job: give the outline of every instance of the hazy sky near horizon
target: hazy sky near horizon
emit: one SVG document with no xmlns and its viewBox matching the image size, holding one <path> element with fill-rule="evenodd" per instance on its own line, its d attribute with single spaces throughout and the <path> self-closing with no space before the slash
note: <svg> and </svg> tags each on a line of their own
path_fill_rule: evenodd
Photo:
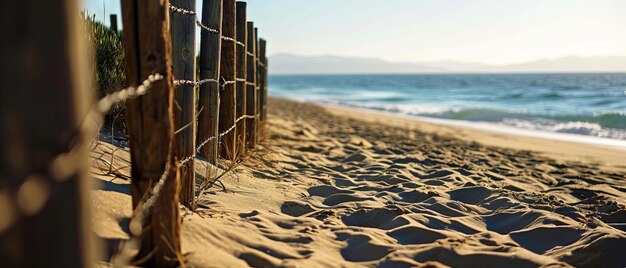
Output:
<svg viewBox="0 0 626 268">
<path fill-rule="evenodd" d="M 322 55 L 373 57 L 398 62 L 420 62 L 453 61 L 483 63 L 500 65 L 573 55 L 592 56 L 626 55 L 626 0 L 314 0 L 248 0 L 248 19 L 254 21 L 262 37 L 268 40 L 268 54 L 285 53 L 313 56 Z M 115 13 L 120 14 L 119 0 L 83 0 L 85 8 L 100 19 L 106 14 Z M 201 0 L 197 8 L 201 10 Z"/>
</svg>

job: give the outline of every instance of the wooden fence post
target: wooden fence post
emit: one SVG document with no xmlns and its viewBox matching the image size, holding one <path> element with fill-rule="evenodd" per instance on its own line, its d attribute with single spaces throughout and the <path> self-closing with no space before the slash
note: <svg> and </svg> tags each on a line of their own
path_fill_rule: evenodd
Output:
<svg viewBox="0 0 626 268">
<path fill-rule="evenodd" d="M 221 30 L 222 32 L 222 0 L 203 0 L 202 17 L 202 23 L 207 26 L 219 32 L 210 32 L 205 29 L 201 29 L 200 58 L 199 66 L 200 70 L 200 80 L 209 79 L 220 80 Z M 210 164 L 217 165 L 218 153 L 218 140 L 216 139 L 206 142 L 211 137 L 216 137 L 219 133 L 218 127 L 220 106 L 220 87 L 218 83 L 206 83 L 199 86 L 199 106 L 201 110 L 198 117 L 198 128 L 197 139 L 198 145 L 203 145 L 200 149 L 200 153 Z"/>
<path fill-rule="evenodd" d="M 174 149 L 175 157 L 178 161 L 184 160 L 186 162 L 180 166 L 180 203 L 191 209 L 195 209 L 195 170 L 194 166 L 195 148 L 195 131 L 196 127 L 195 108 L 195 101 L 196 89 L 193 84 L 181 84 L 176 87 L 174 97 L 176 105 L 174 107 L 175 143 Z M 171 12 L 171 29 L 172 47 L 173 75 L 176 80 L 184 80 L 195 81 L 196 73 L 195 41 L 196 17 L 194 16 L 177 12 Z M 172 5 L 176 7 L 192 11 L 196 10 L 196 0 L 171 0 Z"/>
<path fill-rule="evenodd" d="M 257 100 L 256 98 L 257 116 L 257 124 L 256 128 L 257 134 L 257 144 L 259 140 L 260 142 L 262 132 L 261 110 L 262 106 L 261 91 L 261 71 L 262 69 L 260 65 L 261 64 L 260 53 L 260 46 L 258 30 L 256 26 L 254 30 L 255 31 L 256 53 L 256 94 Z"/>
<path fill-rule="evenodd" d="M 247 52 L 247 66 L 246 101 L 246 115 L 251 116 L 255 116 L 257 113 L 257 109 L 256 102 L 257 104 L 256 83 L 256 40 L 254 32 L 254 22 L 247 22 L 247 44 L 246 48 Z M 246 118 L 246 140 L 248 149 L 253 150 L 256 144 L 256 128 L 257 118 Z"/>
<path fill-rule="evenodd" d="M 264 99 L 263 116 L 264 116 L 263 120 L 267 121 L 268 111 L 268 104 L 269 84 L 269 76 L 268 78 L 269 72 L 269 61 L 267 57 L 266 52 L 268 50 L 265 50 L 263 54 L 264 64 L 264 92 L 263 101 Z M 266 44 L 266 48 L 267 48 L 267 42 Z"/>
<path fill-rule="evenodd" d="M 157 267 L 174 266 L 181 263 L 179 195 L 179 174 L 173 154 L 174 141 L 173 108 L 174 91 L 171 68 L 172 64 L 168 0 L 158 1 L 122 0 L 121 4 L 124 27 L 126 74 L 128 83 L 132 86 L 138 86 L 148 76 L 155 73 L 161 74 L 165 79 L 155 83 L 146 95 L 127 102 L 127 116 L 129 143 L 131 151 L 132 198 L 134 209 L 142 205 L 145 196 L 151 196 L 153 187 L 164 178 L 158 197 L 150 209 L 143 214 L 144 226 L 141 231 L 141 244 L 136 260 L 143 260 L 138 265 Z"/>
<path fill-rule="evenodd" d="M 222 38 L 220 66 L 220 72 L 225 84 L 220 96 L 220 105 L 219 132 L 222 133 L 231 130 L 228 133 L 221 138 L 220 155 L 227 159 L 234 160 L 236 155 L 236 128 L 230 129 L 235 124 L 236 114 L 236 92 L 235 88 L 236 74 L 236 38 L 236 7 L 235 0 L 224 0 L 223 5 Z"/>
<path fill-rule="evenodd" d="M 246 114 L 246 97 L 247 99 L 246 93 L 247 59 L 246 55 L 247 39 L 247 25 L 246 21 L 247 15 L 247 6 L 246 2 L 238 1 L 237 0 L 236 5 L 237 16 L 236 14 L 236 23 L 237 47 L 236 52 L 237 76 L 237 108 L 237 119 Z M 245 152 L 246 146 L 246 120 L 241 120 L 237 122 L 237 149 L 238 151 L 237 156 L 239 156 Z"/>
<path fill-rule="evenodd" d="M 111 30 L 112 30 L 117 33 L 118 31 L 118 26 L 117 15 L 115 14 L 110 14 L 110 26 Z"/>
<path fill-rule="evenodd" d="M 268 83 L 267 78 L 267 66 L 268 62 L 266 56 L 266 39 L 260 39 L 260 51 L 259 55 L 261 64 L 260 63 L 261 69 L 260 74 L 261 80 L 260 84 L 261 88 L 260 92 L 261 104 L 260 108 L 262 125 L 265 129 L 265 124 L 267 120 L 267 91 L 268 91 L 267 87 Z"/>
<path fill-rule="evenodd" d="M 79 14 L 78 2 L 74 0 L 50 1 L 23 0 L 4 2 L 0 15 L 2 22 L 0 48 L 0 159 L 0 267 L 91 267 L 95 264 L 92 252 L 92 241 L 91 219 L 88 214 L 90 203 L 87 170 L 87 137 L 79 130 L 95 91 L 91 86 L 90 51 L 85 47 L 83 27 Z M 40 24 L 45 17 L 45 25 Z"/>
</svg>

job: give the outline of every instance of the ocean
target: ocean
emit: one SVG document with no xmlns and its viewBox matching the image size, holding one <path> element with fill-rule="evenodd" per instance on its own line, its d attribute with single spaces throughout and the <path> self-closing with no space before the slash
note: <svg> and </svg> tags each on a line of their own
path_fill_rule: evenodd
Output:
<svg viewBox="0 0 626 268">
<path fill-rule="evenodd" d="M 621 140 L 626 140 L 626 73 L 608 73 L 606 74 L 434 74 L 378 75 L 269 75 L 269 95 L 274 96 L 312 102 L 384 111 L 403 115 L 445 119 L 452 121 L 460 120 L 467 123 L 485 123 L 517 129 L 582 135 Z"/>
</svg>

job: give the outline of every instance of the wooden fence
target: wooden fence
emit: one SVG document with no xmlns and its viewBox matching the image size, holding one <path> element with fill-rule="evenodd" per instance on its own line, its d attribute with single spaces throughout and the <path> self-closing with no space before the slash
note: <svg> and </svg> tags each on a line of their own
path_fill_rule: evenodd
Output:
<svg viewBox="0 0 626 268">
<path fill-rule="evenodd" d="M 139 252 L 131 258 L 134 265 L 164 267 L 183 265 L 180 241 L 180 204 L 196 209 L 195 166 L 198 156 L 217 167 L 223 161 L 235 163 L 252 154 L 264 133 L 267 109 L 267 74 L 266 41 L 258 38 L 258 32 L 253 23 L 246 20 L 246 3 L 233 0 L 204 0 L 200 20 L 197 14 L 195 0 L 147 1 L 121 0 L 127 80 L 129 87 L 106 96 L 89 108 L 91 75 L 84 56 L 90 54 L 81 46 L 79 15 L 76 0 L 60 0 L 44 1 L 25 0 L 9 2 L 0 13 L 8 24 L 3 27 L 2 57 L 11 60 L 1 63 L 0 117 L 3 130 L 0 142 L 0 267 L 88 267 L 94 264 L 89 219 L 85 212 L 89 205 L 85 157 L 88 145 L 96 136 L 104 116 L 114 104 L 126 101 L 131 167 L 131 192 L 134 211 L 130 224 L 132 245 L 139 246 Z M 196 28 L 201 30 L 200 48 L 196 49 Z M 45 28 L 39 22 L 42 17 L 46 18 Z"/>
</svg>

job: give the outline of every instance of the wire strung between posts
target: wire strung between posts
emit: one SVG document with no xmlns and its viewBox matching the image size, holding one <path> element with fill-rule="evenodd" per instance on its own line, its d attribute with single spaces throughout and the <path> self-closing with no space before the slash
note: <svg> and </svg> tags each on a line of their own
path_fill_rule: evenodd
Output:
<svg viewBox="0 0 626 268">
<path fill-rule="evenodd" d="M 237 45 L 244 47 L 245 47 L 245 44 L 231 37 L 223 36 L 221 38 L 224 40 L 233 42 Z"/>
<path fill-rule="evenodd" d="M 187 80 L 174 80 L 174 86 L 189 85 L 193 85 L 194 87 L 207 83 L 215 83 L 219 84 L 219 80 L 210 78 L 212 79 L 205 79 L 197 81 Z"/>
<path fill-rule="evenodd" d="M 194 11 L 188 10 L 174 6 L 170 4 L 169 7 L 171 11 L 187 15 L 194 15 L 198 14 Z M 196 16 L 195 20 L 197 25 L 202 28 L 210 32 L 217 33 L 219 33 L 219 30 L 211 28 L 205 25 L 199 20 L 198 20 Z M 235 38 L 223 36 L 221 38 L 224 40 L 235 42 L 237 45 L 245 47 L 245 44 L 239 41 L 238 42 Z"/>
<path fill-rule="evenodd" d="M 169 8 L 171 11 L 187 15 L 196 15 L 196 12 L 194 11 L 188 10 L 174 6 L 174 5 L 169 4 Z"/>
<path fill-rule="evenodd" d="M 102 98 L 94 107 L 90 112 L 90 115 L 86 118 L 95 118 L 90 116 L 96 116 L 100 118 L 110 110 L 113 105 L 127 100 L 136 98 L 140 96 L 145 95 L 155 82 L 163 80 L 163 76 L 157 73 L 149 76 L 146 80 L 145 79 L 139 87 L 130 87 L 110 94 Z M 164 172 L 157 183 L 149 192 L 151 194 L 146 201 L 142 204 L 141 209 L 143 213 L 152 207 L 155 201 L 158 197 L 167 177 L 169 174 L 169 163 Z"/>
<path fill-rule="evenodd" d="M 201 143 L 196 147 L 196 152 L 194 153 L 200 153 L 200 150 L 209 142 L 216 139 L 220 139 L 221 138 L 229 133 L 234 130 L 237 125 L 238 122 L 244 119 L 255 119 L 260 117 L 260 112 L 259 114 L 253 115 L 245 115 L 241 116 L 235 120 L 234 124 L 230 128 L 223 132 L 215 136 L 212 136 L 208 138 Z M 195 158 L 195 154 L 187 157 L 180 161 L 180 166 L 182 166 L 186 164 Z"/>
<path fill-rule="evenodd" d="M 244 82 L 247 80 L 243 79 L 238 79 L 231 81 L 225 81 L 223 77 L 221 82 L 215 79 L 206 79 L 197 81 L 187 80 L 174 80 L 174 86 L 189 85 L 198 86 L 207 83 L 217 83 L 220 87 L 223 91 L 224 90 L 226 85 L 232 84 L 236 84 L 238 82 Z"/>
<path fill-rule="evenodd" d="M 186 15 L 191 15 L 195 16 L 198 14 L 194 11 L 188 10 L 174 6 L 170 4 L 169 9 L 173 12 L 180 13 Z M 219 33 L 219 30 L 210 27 L 205 25 L 196 17 L 195 18 L 195 24 L 203 29 L 213 33 Z"/>
<path fill-rule="evenodd" d="M 86 142 L 99 131 L 100 125 L 103 121 L 104 115 L 116 104 L 146 94 L 155 82 L 162 80 L 164 78 L 159 74 L 152 74 L 137 87 L 130 87 L 107 95 L 94 104 L 88 112 L 80 126 L 77 136 L 79 141 L 67 151 L 54 157 L 51 163 L 51 169 L 54 177 L 59 179 L 66 178 L 76 173 L 79 168 L 77 159 L 78 155 L 78 148 L 85 145 Z"/>
<path fill-rule="evenodd" d="M 149 193 L 151 194 L 147 200 L 142 204 L 141 209 L 141 213 L 145 215 L 147 210 L 148 210 L 152 207 L 159 196 L 162 188 L 166 181 L 169 175 L 170 169 L 169 164 L 166 164 L 164 173 L 161 176 L 159 180 L 150 191 Z"/>
<path fill-rule="evenodd" d="M 233 125 L 227 130 L 221 133 L 216 136 L 209 137 L 208 139 L 204 141 L 199 145 L 198 145 L 196 149 L 196 153 L 200 152 L 201 149 L 210 141 L 216 139 L 221 138 L 226 135 L 235 128 L 237 123 L 242 120 L 245 119 L 254 119 L 260 116 L 260 114 L 256 114 L 258 115 L 244 115 L 236 119 Z"/>
<path fill-rule="evenodd" d="M 207 83 L 211 83 L 210 82 L 218 84 L 221 89 L 224 90 L 226 85 L 233 84 L 237 82 L 236 80 L 232 81 L 224 81 L 224 80 L 223 76 L 221 82 L 215 79 L 206 79 L 197 81 L 187 80 L 175 80 L 174 82 L 174 86 L 188 85 L 192 85 L 197 86 Z"/>
<path fill-rule="evenodd" d="M 236 84 L 237 81 L 223 81 L 222 84 L 222 89 L 224 90 L 226 85 L 232 84 Z"/>
<path fill-rule="evenodd" d="M 196 22 L 197 26 L 198 26 L 207 31 L 210 32 L 217 34 L 219 34 L 219 30 L 212 28 L 209 27 L 205 25 L 199 20 L 196 17 Z"/>
<path fill-rule="evenodd" d="M 117 91 L 106 96 L 99 100 L 96 105 L 97 111 L 92 110 L 90 113 L 96 112 L 100 114 L 100 116 L 108 112 L 114 104 L 138 97 L 146 94 L 148 90 L 154 83 L 163 79 L 164 77 L 157 73 L 158 74 L 149 75 L 147 79 L 143 81 L 141 85 L 137 87 L 131 87 L 121 90 Z"/>
</svg>

